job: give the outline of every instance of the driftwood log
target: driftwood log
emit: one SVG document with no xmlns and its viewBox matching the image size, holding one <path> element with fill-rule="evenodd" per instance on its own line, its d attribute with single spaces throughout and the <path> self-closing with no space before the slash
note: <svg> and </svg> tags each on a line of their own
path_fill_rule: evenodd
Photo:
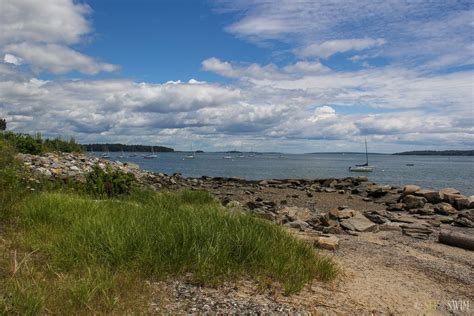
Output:
<svg viewBox="0 0 474 316">
<path fill-rule="evenodd" d="M 462 233 L 452 231 L 448 230 L 442 230 L 439 235 L 439 242 L 445 244 L 458 247 L 465 249 L 472 250 L 474 250 L 474 234 L 470 234 L 470 235 Z"/>
</svg>

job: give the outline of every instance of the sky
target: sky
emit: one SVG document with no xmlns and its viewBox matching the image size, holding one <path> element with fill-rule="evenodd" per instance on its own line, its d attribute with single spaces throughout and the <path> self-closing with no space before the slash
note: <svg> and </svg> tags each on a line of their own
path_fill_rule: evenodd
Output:
<svg viewBox="0 0 474 316">
<path fill-rule="evenodd" d="M 9 130 L 30 133 L 39 132 L 48 137 L 74 137 L 82 143 L 113 142 L 170 146 L 178 150 L 199 149 L 209 151 L 241 150 L 274 151 L 293 153 L 347 151 L 363 151 L 366 138 L 371 152 L 390 152 L 431 149 L 474 149 L 474 1 L 440 0 L 346 0 L 318 1 L 296 0 L 93 0 L 0 0 L 0 117 L 6 117 Z"/>
</svg>

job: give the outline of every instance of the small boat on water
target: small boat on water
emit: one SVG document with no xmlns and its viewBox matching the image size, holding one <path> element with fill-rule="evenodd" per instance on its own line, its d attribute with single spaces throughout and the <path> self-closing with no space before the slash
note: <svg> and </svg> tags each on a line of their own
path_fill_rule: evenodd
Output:
<svg viewBox="0 0 474 316">
<path fill-rule="evenodd" d="M 229 155 L 225 155 L 224 157 L 223 155 L 223 159 L 233 159 L 233 157 Z"/>
<path fill-rule="evenodd" d="M 121 159 L 125 158 L 125 155 L 122 147 L 121 153 L 122 154 L 117 157 Z"/>
<path fill-rule="evenodd" d="M 407 163 L 406 166 L 414 166 L 414 164 L 412 163 Z"/>
<path fill-rule="evenodd" d="M 191 143 L 191 154 L 184 156 L 183 160 L 184 159 L 193 159 L 195 158 L 195 154 L 193 150 L 193 146 Z"/>
<path fill-rule="evenodd" d="M 151 153 L 147 155 L 144 156 L 144 159 L 154 159 L 158 157 L 154 152 L 153 145 L 151 148 Z"/>
<path fill-rule="evenodd" d="M 109 159 L 110 157 L 109 151 L 107 147 L 106 150 L 106 152 L 101 154 L 100 157 L 100 158 Z"/>
<path fill-rule="evenodd" d="M 375 168 L 374 166 L 370 166 L 369 163 L 368 159 L 367 142 L 365 138 L 366 161 L 366 163 L 349 167 L 349 171 L 354 172 L 372 172 Z"/>
<path fill-rule="evenodd" d="M 133 153 L 128 156 L 130 157 L 135 157 L 138 155 L 134 153 Z"/>
</svg>

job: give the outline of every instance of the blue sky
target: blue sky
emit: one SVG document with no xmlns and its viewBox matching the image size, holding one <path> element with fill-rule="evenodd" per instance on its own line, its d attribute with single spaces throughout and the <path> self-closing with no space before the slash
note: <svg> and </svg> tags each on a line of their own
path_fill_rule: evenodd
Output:
<svg viewBox="0 0 474 316">
<path fill-rule="evenodd" d="M 472 149 L 474 145 L 473 81 L 474 80 L 473 1 L 304 1 L 277 0 L 271 1 L 243 0 L 177 1 L 91 1 L 51 0 L 41 3 L 30 0 L 0 0 L 0 116 L 6 117 L 12 130 L 26 132 L 40 132 L 48 136 L 73 135 L 82 142 L 110 142 L 162 144 L 185 150 L 191 142 L 205 150 L 227 150 L 241 147 L 292 152 L 338 151 L 359 151 L 366 137 L 374 151 L 387 152 L 420 149 Z"/>
</svg>

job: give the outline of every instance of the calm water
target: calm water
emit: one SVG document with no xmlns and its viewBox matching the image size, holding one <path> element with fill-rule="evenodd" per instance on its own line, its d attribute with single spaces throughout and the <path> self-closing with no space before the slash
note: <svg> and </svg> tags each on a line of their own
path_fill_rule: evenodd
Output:
<svg viewBox="0 0 474 316">
<path fill-rule="evenodd" d="M 407 184 L 416 184 L 426 188 L 440 189 L 446 187 L 454 187 L 468 195 L 474 194 L 474 157 L 418 156 L 370 155 L 370 164 L 377 166 L 373 173 L 356 173 L 348 171 L 348 167 L 357 163 L 365 162 L 365 154 L 314 154 L 296 155 L 286 154 L 281 157 L 277 154 L 266 154 L 256 155 L 252 157 L 238 158 L 236 154 L 232 154 L 233 160 L 223 159 L 224 153 L 208 153 L 196 154 L 195 159 L 184 160 L 185 153 L 158 153 L 158 158 L 150 160 L 143 159 L 143 154 L 139 154 L 137 157 L 121 159 L 138 164 L 142 169 L 170 174 L 178 172 L 185 176 L 198 177 L 204 175 L 210 176 L 239 177 L 247 179 L 288 178 L 334 178 L 363 175 L 367 175 L 372 182 L 401 186 Z M 118 160 L 119 153 L 111 153 L 111 159 Z M 414 164 L 414 166 L 406 166 L 406 164 Z"/>
</svg>

